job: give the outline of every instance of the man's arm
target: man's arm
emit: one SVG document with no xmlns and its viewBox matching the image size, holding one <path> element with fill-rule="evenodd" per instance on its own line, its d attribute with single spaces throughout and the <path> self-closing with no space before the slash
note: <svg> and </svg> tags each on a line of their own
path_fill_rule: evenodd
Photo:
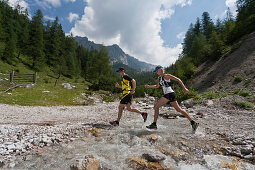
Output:
<svg viewBox="0 0 255 170">
<path fill-rule="evenodd" d="M 136 81 L 133 79 L 131 80 L 132 86 L 131 94 L 134 94 L 135 93 L 136 85 Z"/>
<path fill-rule="evenodd" d="M 118 82 L 116 82 L 115 87 L 118 88 L 122 88 L 122 86 L 120 86 Z"/>
</svg>

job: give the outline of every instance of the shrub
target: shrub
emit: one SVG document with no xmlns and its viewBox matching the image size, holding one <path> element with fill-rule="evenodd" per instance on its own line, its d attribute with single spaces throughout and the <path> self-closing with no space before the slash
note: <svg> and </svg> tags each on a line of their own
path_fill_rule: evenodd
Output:
<svg viewBox="0 0 255 170">
<path fill-rule="evenodd" d="M 213 99 L 226 97 L 228 95 L 226 93 L 222 93 L 210 92 L 206 92 L 202 94 L 202 97 L 208 99 Z"/>
<path fill-rule="evenodd" d="M 235 76 L 234 78 L 234 82 L 238 83 L 242 81 L 242 77 L 240 76 Z"/>
<path fill-rule="evenodd" d="M 45 84 L 46 82 L 46 84 L 50 83 L 50 82 L 49 78 L 45 78 L 43 80 Z"/>
<path fill-rule="evenodd" d="M 244 85 L 246 87 L 248 87 L 251 82 L 252 79 L 250 78 L 248 79 L 246 79 Z"/>
<path fill-rule="evenodd" d="M 239 91 L 235 91 L 234 93 L 240 96 L 245 97 L 246 97 L 251 95 L 249 91 L 247 91 L 237 90 Z"/>
<path fill-rule="evenodd" d="M 251 103 L 243 101 L 236 101 L 238 102 L 234 102 L 234 106 L 235 105 L 239 107 L 247 110 L 251 110 L 254 109 L 254 105 Z"/>
<path fill-rule="evenodd" d="M 115 101 L 114 97 L 110 96 L 104 96 L 103 99 L 104 102 L 114 102 Z"/>
<path fill-rule="evenodd" d="M 189 95 L 185 93 L 184 92 L 182 88 L 176 88 L 175 90 L 178 103 L 179 102 L 192 98 L 196 99 L 198 102 L 200 99 L 200 95 L 199 97 L 198 92 L 193 89 L 190 89 L 190 93 Z"/>
</svg>

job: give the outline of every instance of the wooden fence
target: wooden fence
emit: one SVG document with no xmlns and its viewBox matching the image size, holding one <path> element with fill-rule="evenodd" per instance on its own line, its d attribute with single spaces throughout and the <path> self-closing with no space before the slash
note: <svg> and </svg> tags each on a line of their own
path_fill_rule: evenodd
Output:
<svg viewBox="0 0 255 170">
<path fill-rule="evenodd" d="M 12 83 L 19 82 L 26 83 L 33 82 L 31 83 L 36 83 L 37 75 L 36 71 L 34 74 L 25 74 L 15 73 L 14 69 L 10 74 L 10 82 Z"/>
</svg>

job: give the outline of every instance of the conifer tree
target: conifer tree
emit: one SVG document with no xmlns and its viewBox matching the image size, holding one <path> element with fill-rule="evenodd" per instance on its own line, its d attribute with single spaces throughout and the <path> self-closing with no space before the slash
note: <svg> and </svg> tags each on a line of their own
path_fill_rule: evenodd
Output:
<svg viewBox="0 0 255 170">
<path fill-rule="evenodd" d="M 207 40 L 209 39 L 211 34 L 214 29 L 214 25 L 212 21 L 208 12 L 204 12 L 202 15 L 202 31 L 205 36 Z"/>
<path fill-rule="evenodd" d="M 186 33 L 184 40 L 183 47 L 183 53 L 185 54 L 189 54 L 190 50 L 192 46 L 193 41 L 195 37 L 194 29 L 193 24 L 190 24 L 190 26 L 187 32 Z"/>
<path fill-rule="evenodd" d="M 32 21 L 30 27 L 30 32 L 29 47 L 29 51 L 32 61 L 32 68 L 38 71 L 42 70 L 44 66 L 45 62 L 44 46 L 43 33 L 43 16 L 41 10 L 37 10 L 36 13 L 36 15 L 32 17 Z"/>
</svg>

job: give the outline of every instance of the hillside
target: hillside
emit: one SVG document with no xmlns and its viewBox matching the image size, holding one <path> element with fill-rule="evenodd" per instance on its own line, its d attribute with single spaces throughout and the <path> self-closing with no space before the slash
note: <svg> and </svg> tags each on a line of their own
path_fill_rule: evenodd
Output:
<svg viewBox="0 0 255 170">
<path fill-rule="evenodd" d="M 207 62 L 198 67 L 196 75 L 192 82 L 192 86 L 201 92 L 211 89 L 224 90 L 230 90 L 230 91 L 239 89 L 254 90 L 255 84 L 255 50 L 254 46 L 255 42 L 255 32 L 250 33 L 252 34 L 247 35 L 242 38 L 240 47 L 235 50 L 230 52 L 218 61 L 214 63 Z"/>
<path fill-rule="evenodd" d="M 121 63 L 129 66 L 130 67 L 139 71 L 152 71 L 155 67 L 155 65 L 154 65 L 140 61 L 137 59 L 125 53 L 118 45 L 114 44 L 115 45 L 107 46 L 106 47 L 106 48 L 108 52 L 111 59 L 112 64 Z M 75 37 L 75 39 L 79 45 L 81 45 L 86 48 L 90 49 L 92 47 L 95 49 L 99 50 L 101 45 L 102 44 L 97 44 L 92 41 L 89 41 L 87 37 Z"/>
</svg>

